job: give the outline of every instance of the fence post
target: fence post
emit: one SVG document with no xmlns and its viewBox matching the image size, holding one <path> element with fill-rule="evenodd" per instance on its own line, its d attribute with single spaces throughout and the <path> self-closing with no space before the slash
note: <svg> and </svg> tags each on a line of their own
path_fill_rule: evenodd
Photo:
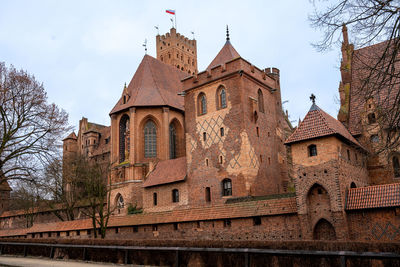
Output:
<svg viewBox="0 0 400 267">
<path fill-rule="evenodd" d="M 86 261 L 87 259 L 87 254 L 86 247 L 84 247 L 83 250 L 83 261 Z"/>
<path fill-rule="evenodd" d="M 53 259 L 54 255 L 54 248 L 55 247 L 51 246 L 50 255 L 50 259 Z"/>
<path fill-rule="evenodd" d="M 124 264 L 128 264 L 128 258 L 129 250 L 125 250 L 124 253 Z"/>
<path fill-rule="evenodd" d="M 340 266 L 342 267 L 346 267 L 346 256 L 345 255 L 341 255 L 340 258 Z"/>
<path fill-rule="evenodd" d="M 245 267 L 249 267 L 250 265 L 249 257 L 249 253 L 247 251 L 245 254 Z"/>
<path fill-rule="evenodd" d="M 175 262 L 174 266 L 177 267 L 179 267 L 179 250 L 176 250 L 175 258 Z"/>
</svg>

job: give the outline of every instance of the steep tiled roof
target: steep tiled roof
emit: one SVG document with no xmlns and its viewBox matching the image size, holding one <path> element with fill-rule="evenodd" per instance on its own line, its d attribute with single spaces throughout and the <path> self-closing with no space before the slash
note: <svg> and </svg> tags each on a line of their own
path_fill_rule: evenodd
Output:
<svg viewBox="0 0 400 267">
<path fill-rule="evenodd" d="M 130 107 L 147 106 L 170 106 L 182 110 L 184 109 L 183 104 L 183 97 L 176 95 L 182 91 L 181 82 L 180 82 L 187 74 L 148 55 L 145 55 L 137 70 L 127 88 L 126 91 L 128 95 L 127 102 L 123 104 L 123 96 L 109 113 L 112 114 Z"/>
<path fill-rule="evenodd" d="M 349 130 L 354 135 L 361 134 L 361 116 L 364 110 L 364 106 L 366 101 L 364 94 L 360 93 L 363 88 L 363 83 L 369 76 L 371 67 L 374 66 L 388 45 L 387 41 L 356 50 L 354 50 L 352 58 L 351 77 L 350 99 L 349 112 Z M 375 103 L 382 111 L 388 106 L 392 106 L 397 98 L 398 90 L 388 90 L 388 88 L 382 88 L 379 93 L 372 95 Z M 369 81 L 371 84 L 375 81 Z"/>
<path fill-rule="evenodd" d="M 303 120 L 294 132 L 286 141 L 285 144 L 289 144 L 310 139 L 326 136 L 333 135 L 338 135 L 346 139 L 352 143 L 361 147 L 361 146 L 349 132 L 342 123 L 337 120 L 319 108 L 317 105 L 313 104 L 311 108 Z"/>
<path fill-rule="evenodd" d="M 77 140 L 77 136 L 76 136 L 75 132 L 71 132 L 73 133 L 70 133 L 67 137 L 63 139 L 63 141 L 68 139 L 72 139 Z"/>
<path fill-rule="evenodd" d="M 232 60 L 232 59 L 240 57 L 240 55 L 239 54 L 231 44 L 229 40 L 228 39 L 223 47 L 207 68 L 207 69 L 211 69 L 212 67 L 220 65 L 225 63 L 228 61 Z"/>
<path fill-rule="evenodd" d="M 115 227 L 139 225 L 145 225 L 180 222 L 188 222 L 202 220 L 211 220 L 235 218 L 243 218 L 257 216 L 262 216 L 297 213 L 296 200 L 293 196 L 289 198 L 271 199 L 267 200 L 242 202 L 230 204 L 224 204 L 213 206 L 174 210 L 172 211 L 160 212 L 122 216 L 114 216 L 109 219 L 108 227 Z M 32 233 L 64 231 L 91 229 L 93 224 L 90 219 L 60 222 L 37 224 L 27 230 L 26 233 Z M 0 236 L 7 236 L 7 232 L 13 234 L 11 230 L 0 231 Z"/>
<path fill-rule="evenodd" d="M 186 174 L 186 157 L 180 157 L 182 158 L 173 159 L 162 161 L 158 163 L 153 171 L 149 174 L 147 178 L 143 184 L 144 187 L 149 187 L 158 185 L 171 183 L 185 180 Z"/>
<path fill-rule="evenodd" d="M 395 184 L 388 184 L 356 188 L 349 189 L 347 197 L 347 202 L 346 209 L 349 210 L 365 209 L 372 208 L 397 207 L 400 206 L 400 182 Z"/>
</svg>

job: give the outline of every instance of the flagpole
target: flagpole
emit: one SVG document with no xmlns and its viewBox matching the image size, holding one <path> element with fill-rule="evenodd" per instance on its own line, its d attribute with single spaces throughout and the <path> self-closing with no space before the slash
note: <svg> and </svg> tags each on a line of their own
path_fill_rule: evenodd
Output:
<svg viewBox="0 0 400 267">
<path fill-rule="evenodd" d="M 175 19 L 175 28 L 177 31 L 177 27 L 176 14 L 176 9 L 175 11 L 175 15 L 174 13 Z"/>
</svg>

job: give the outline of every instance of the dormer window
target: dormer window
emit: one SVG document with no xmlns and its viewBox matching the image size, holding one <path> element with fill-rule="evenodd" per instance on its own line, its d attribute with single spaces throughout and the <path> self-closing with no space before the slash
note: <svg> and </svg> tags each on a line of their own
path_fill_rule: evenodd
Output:
<svg viewBox="0 0 400 267">
<path fill-rule="evenodd" d="M 123 98 L 123 104 L 127 103 L 126 102 L 126 95 L 124 95 Z"/>
<path fill-rule="evenodd" d="M 309 145 L 308 148 L 308 156 L 310 157 L 317 156 L 317 149 L 316 145 L 312 144 L 313 145 Z"/>
</svg>

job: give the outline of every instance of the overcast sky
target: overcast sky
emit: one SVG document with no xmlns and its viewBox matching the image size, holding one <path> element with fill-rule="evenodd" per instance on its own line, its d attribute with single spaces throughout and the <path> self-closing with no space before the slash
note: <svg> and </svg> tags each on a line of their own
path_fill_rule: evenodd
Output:
<svg viewBox="0 0 400 267">
<path fill-rule="evenodd" d="M 310 44 L 320 40 L 321 34 L 310 27 L 308 17 L 312 7 L 310 1 L 232 1 L 134 1 L 128 0 L 102 1 L 98 0 L 88 1 L 0 0 L 0 60 L 26 70 L 43 83 L 48 93 L 49 101 L 54 102 L 69 113 L 70 122 L 75 128 L 83 115 L 93 122 L 110 125 L 109 113 L 121 95 L 124 83 L 129 83 L 144 55 L 143 43 L 146 37 L 148 41 L 148 54 L 156 57 L 155 42 L 156 30 L 154 26 L 159 24 L 160 34 L 168 32 L 171 26 L 170 16 L 164 10 L 175 9 L 177 13 L 177 30 L 184 35 L 192 39 L 191 31 L 195 32 L 198 48 L 198 61 L 199 71 L 203 71 L 224 45 L 226 25 L 229 24 L 231 42 L 241 56 L 260 68 L 275 67 L 280 68 L 281 78 L 282 101 L 289 101 L 283 105 L 289 111 L 290 119 L 296 121 L 305 116 L 311 104 L 309 98 L 311 92 L 317 96 L 317 104 L 335 118 L 339 107 L 338 95 L 340 52 L 339 46 L 327 53 L 317 52 Z"/>
</svg>

